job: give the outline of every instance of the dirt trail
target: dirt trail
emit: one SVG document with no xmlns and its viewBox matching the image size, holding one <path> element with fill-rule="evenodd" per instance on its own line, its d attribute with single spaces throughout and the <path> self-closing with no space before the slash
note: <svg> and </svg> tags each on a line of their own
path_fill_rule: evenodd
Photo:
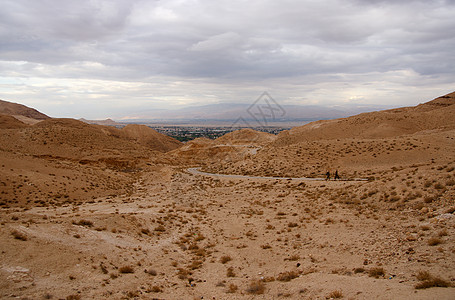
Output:
<svg viewBox="0 0 455 300">
<path fill-rule="evenodd" d="M 188 168 L 187 171 L 194 175 L 198 175 L 214 177 L 218 177 L 236 179 L 275 179 L 284 180 L 307 181 L 325 181 L 325 179 L 323 178 L 299 177 L 298 178 L 292 177 L 279 177 L 257 176 L 241 175 L 231 174 L 227 174 L 211 173 L 200 171 L 200 167 L 195 167 L 193 168 Z M 342 179 L 336 181 L 369 181 L 365 178 L 353 178 L 351 179 Z"/>
</svg>

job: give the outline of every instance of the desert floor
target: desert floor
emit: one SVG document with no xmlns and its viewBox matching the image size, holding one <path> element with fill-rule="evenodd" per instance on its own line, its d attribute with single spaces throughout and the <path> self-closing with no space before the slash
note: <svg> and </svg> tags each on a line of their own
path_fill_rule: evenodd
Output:
<svg viewBox="0 0 455 300">
<path fill-rule="evenodd" d="M 142 170 L 130 194 L 97 198 L 88 202 L 66 203 L 61 206 L 33 207 L 28 209 L 13 207 L 0 209 L 0 299 L 208 299 L 323 299 L 334 298 L 357 299 L 455 299 L 455 287 L 414 288 L 419 284 L 438 285 L 453 284 L 455 280 L 455 219 L 453 201 L 454 165 L 435 166 L 430 164 L 415 168 L 394 169 L 379 179 L 367 181 L 314 181 L 206 176 L 189 172 L 186 167 L 161 166 Z M 394 190 L 403 195 L 403 200 L 393 201 Z M 440 198 L 423 198 L 427 194 L 439 194 Z M 390 193 L 383 202 L 374 198 Z"/>
</svg>

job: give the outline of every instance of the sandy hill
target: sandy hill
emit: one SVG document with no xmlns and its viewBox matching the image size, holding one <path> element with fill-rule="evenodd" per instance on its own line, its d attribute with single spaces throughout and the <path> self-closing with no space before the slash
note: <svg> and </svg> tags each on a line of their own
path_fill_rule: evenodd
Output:
<svg viewBox="0 0 455 300">
<path fill-rule="evenodd" d="M 8 115 L 4 115 L 0 114 L 0 129 L 7 129 L 20 128 L 24 128 L 28 126 L 28 125 L 22 122 L 16 118 L 12 116 Z"/>
<path fill-rule="evenodd" d="M 182 147 L 171 152 L 170 155 L 180 163 L 184 163 L 204 165 L 209 165 L 213 163 L 219 163 L 225 161 L 240 160 L 256 152 L 261 147 L 275 140 L 276 136 L 272 134 L 256 131 L 248 128 L 234 131 L 214 140 L 203 138 L 199 138 L 188 142 Z"/>
<path fill-rule="evenodd" d="M 288 131 L 279 134 L 275 143 L 276 147 L 306 141 L 327 140 L 345 138 L 384 138 L 409 134 L 425 130 L 444 129 L 446 130 L 455 128 L 455 93 L 451 93 L 415 107 L 408 107 L 382 111 L 360 114 L 352 117 L 332 120 L 313 122 L 300 127 L 296 127 Z"/>
<path fill-rule="evenodd" d="M 303 176 L 323 176 L 327 170 L 333 171 L 340 169 L 347 174 L 369 176 L 375 173 L 367 171 L 376 168 L 386 169 L 398 165 L 416 165 L 430 162 L 437 159 L 450 161 L 452 153 L 455 153 L 455 144 L 453 138 L 455 131 L 455 92 L 414 107 L 407 107 L 383 111 L 362 114 L 347 118 L 315 122 L 280 133 L 276 140 L 264 146 L 254 155 L 241 159 L 212 163 L 206 166 L 206 170 L 231 174 L 245 174 L 298 177 Z"/>
<path fill-rule="evenodd" d="M 50 117 L 40 112 L 35 109 L 23 105 L 2 100 L 0 100 L 0 114 L 12 115 L 13 116 L 18 116 L 18 118 L 23 118 L 23 120 L 30 120 L 30 118 L 33 123 L 33 120 L 45 120 L 50 118 Z"/>
<path fill-rule="evenodd" d="M 123 125 L 109 118 L 104 120 L 89 120 L 82 118 L 78 120 L 81 121 L 85 123 L 92 124 L 108 126 L 118 126 Z"/>
<path fill-rule="evenodd" d="M 220 137 L 215 140 L 218 144 L 243 145 L 251 145 L 253 144 L 258 145 L 262 145 L 267 144 L 275 140 L 276 136 L 272 134 L 253 130 L 254 129 L 246 128 L 244 129 L 240 129 L 224 135 Z"/>
<path fill-rule="evenodd" d="M 2 195 L 0 203 L 4 205 L 48 205 L 52 203 L 61 204 L 65 202 L 73 203 L 79 201 L 87 201 L 96 196 L 125 193 L 129 191 L 134 180 L 134 173 L 152 159 L 158 157 L 158 153 L 132 139 L 107 134 L 102 126 L 88 124 L 72 119 L 47 119 L 31 126 L 26 125 L 9 116 L 2 116 L 0 134 L 0 183 L 2 187 Z"/>
</svg>

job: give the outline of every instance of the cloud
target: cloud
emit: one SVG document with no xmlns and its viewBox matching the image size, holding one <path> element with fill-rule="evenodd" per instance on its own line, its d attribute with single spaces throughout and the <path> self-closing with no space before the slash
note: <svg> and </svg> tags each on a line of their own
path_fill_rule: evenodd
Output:
<svg viewBox="0 0 455 300">
<path fill-rule="evenodd" d="M 114 101 L 119 108 L 131 105 L 126 94 L 138 105 L 152 103 L 157 106 L 169 106 L 210 101 L 245 101 L 254 99 L 264 90 L 274 91 L 274 97 L 286 101 L 319 97 L 320 103 L 329 99 L 360 99 L 343 92 L 342 86 L 356 87 L 362 91 L 364 101 L 379 101 L 379 95 L 386 95 L 374 89 L 388 90 L 402 96 L 402 103 L 408 103 L 418 95 L 435 93 L 435 87 L 449 92 L 454 81 L 455 59 L 452 53 L 455 48 L 455 1 L 328 0 L 284 1 L 259 0 L 243 1 L 174 0 L 164 1 L 124 0 L 109 1 L 105 0 L 58 1 L 4 0 L 0 12 L 0 79 L 2 83 L 0 98 L 13 96 L 16 101 L 40 96 L 44 107 L 54 107 L 55 115 L 69 99 L 76 99 L 86 107 L 105 102 L 107 111 Z M 83 100 L 84 83 L 93 92 L 87 101 Z M 20 88 L 11 82 L 25 82 Z M 66 88 L 49 89 L 53 85 Z"/>
</svg>

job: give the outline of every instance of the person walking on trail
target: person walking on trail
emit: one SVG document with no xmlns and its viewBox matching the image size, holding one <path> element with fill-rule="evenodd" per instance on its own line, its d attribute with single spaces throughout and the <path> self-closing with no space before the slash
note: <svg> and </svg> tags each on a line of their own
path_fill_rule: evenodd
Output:
<svg viewBox="0 0 455 300">
<path fill-rule="evenodd" d="M 326 179 L 327 181 L 330 180 L 330 173 L 328 170 L 326 174 Z"/>
<path fill-rule="evenodd" d="M 335 180 L 339 180 L 340 178 L 338 172 L 338 170 L 336 170 L 334 178 Z"/>
</svg>

